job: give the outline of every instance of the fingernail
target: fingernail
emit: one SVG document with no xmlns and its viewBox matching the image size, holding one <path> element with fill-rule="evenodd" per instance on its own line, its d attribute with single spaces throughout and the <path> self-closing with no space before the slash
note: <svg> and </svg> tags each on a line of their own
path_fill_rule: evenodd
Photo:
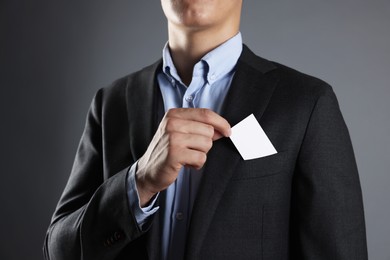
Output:
<svg viewBox="0 0 390 260">
<path fill-rule="evenodd" d="M 226 138 L 227 137 L 230 137 L 231 133 L 231 128 L 229 128 L 227 134 Z"/>
</svg>

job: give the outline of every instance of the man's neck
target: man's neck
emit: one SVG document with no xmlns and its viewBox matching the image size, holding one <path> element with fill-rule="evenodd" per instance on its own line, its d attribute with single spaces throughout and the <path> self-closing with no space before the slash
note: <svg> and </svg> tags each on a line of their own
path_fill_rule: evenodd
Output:
<svg viewBox="0 0 390 260">
<path fill-rule="evenodd" d="M 188 85 L 191 83 L 193 70 L 194 65 L 206 54 L 237 34 L 240 28 L 232 26 L 221 28 L 214 28 L 206 30 L 194 30 L 179 28 L 174 25 L 169 25 L 169 46 L 172 58 L 179 75 L 184 84 Z"/>
</svg>

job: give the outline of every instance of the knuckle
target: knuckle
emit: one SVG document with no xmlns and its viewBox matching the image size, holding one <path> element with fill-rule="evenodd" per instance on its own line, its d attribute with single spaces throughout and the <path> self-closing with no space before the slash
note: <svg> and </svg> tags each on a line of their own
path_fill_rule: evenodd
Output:
<svg viewBox="0 0 390 260">
<path fill-rule="evenodd" d="M 178 109 L 179 108 L 173 108 L 169 109 L 166 113 L 166 117 L 172 117 L 173 116 L 177 113 Z"/>
<path fill-rule="evenodd" d="M 202 118 L 203 118 L 207 121 L 209 120 L 212 114 L 210 110 L 205 108 L 200 108 L 200 112 L 202 116 Z"/>
<path fill-rule="evenodd" d="M 176 133 L 171 133 L 170 135 L 169 133 L 168 139 L 170 146 L 175 145 L 178 140 L 178 134 Z"/>
<path fill-rule="evenodd" d="M 205 153 L 199 153 L 197 157 L 197 158 L 196 162 L 198 167 L 202 167 L 206 161 L 207 157 Z"/>
<path fill-rule="evenodd" d="M 213 137 L 214 133 L 214 127 L 210 126 L 212 125 L 207 125 L 207 136 L 209 137 Z"/>
<path fill-rule="evenodd" d="M 207 150 L 210 150 L 212 148 L 213 144 L 212 139 L 208 139 L 207 138 L 206 143 Z"/>
<path fill-rule="evenodd" d="M 171 132 L 174 131 L 175 127 L 176 123 L 175 125 L 175 120 L 171 118 L 166 118 L 165 123 L 165 129 L 167 132 Z"/>
<path fill-rule="evenodd" d="M 183 142 L 183 135 L 181 133 L 175 132 L 171 132 L 173 133 L 169 133 L 168 138 L 168 140 L 169 146 L 174 147 L 183 147 L 184 143 Z"/>
</svg>

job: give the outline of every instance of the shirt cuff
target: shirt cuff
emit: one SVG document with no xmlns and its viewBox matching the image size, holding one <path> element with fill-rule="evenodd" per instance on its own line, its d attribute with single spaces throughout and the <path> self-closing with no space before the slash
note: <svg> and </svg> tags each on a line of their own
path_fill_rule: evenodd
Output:
<svg viewBox="0 0 390 260">
<path fill-rule="evenodd" d="M 131 209 L 138 224 L 141 230 L 145 230 L 146 229 L 145 225 L 153 214 L 159 209 L 159 206 L 155 206 L 159 193 L 157 193 L 153 200 L 149 204 L 148 206 L 144 207 L 140 207 L 140 201 L 138 192 L 136 184 L 135 175 L 137 167 L 137 162 L 132 165 L 127 175 L 127 180 L 126 178 L 128 188 L 127 193 L 128 200 L 130 209 Z"/>
</svg>

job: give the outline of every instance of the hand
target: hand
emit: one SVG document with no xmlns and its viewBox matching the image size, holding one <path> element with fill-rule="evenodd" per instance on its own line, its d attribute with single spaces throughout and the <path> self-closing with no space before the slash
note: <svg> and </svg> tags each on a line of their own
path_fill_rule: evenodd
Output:
<svg viewBox="0 0 390 260">
<path fill-rule="evenodd" d="M 179 108 L 169 110 L 165 115 L 160 124 L 146 152 L 139 160 L 136 175 L 136 180 L 141 206 L 145 206 L 155 194 L 165 189 L 175 181 L 182 166 L 189 166 L 198 169 L 202 168 L 207 159 L 207 152 L 211 149 L 213 142 L 224 136 L 227 137 L 231 134 L 230 124 L 223 118 L 211 110 L 199 108 Z"/>
</svg>

